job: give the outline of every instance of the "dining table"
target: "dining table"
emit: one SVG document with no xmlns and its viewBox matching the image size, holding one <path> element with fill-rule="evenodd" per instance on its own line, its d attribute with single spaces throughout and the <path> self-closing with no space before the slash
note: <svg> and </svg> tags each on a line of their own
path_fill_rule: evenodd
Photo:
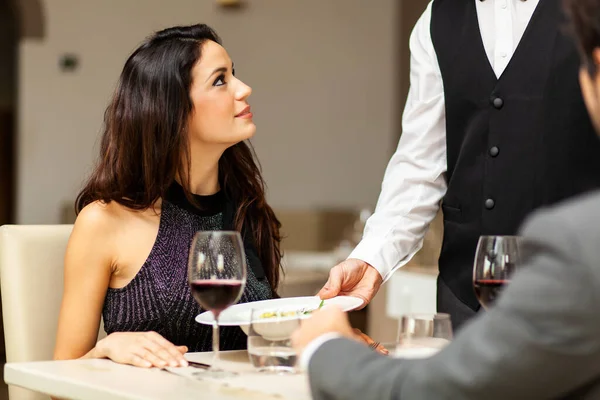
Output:
<svg viewBox="0 0 600 400">
<path fill-rule="evenodd" d="M 238 351 L 221 351 L 219 365 L 223 370 L 235 372 L 235 376 L 221 379 L 205 378 L 202 368 L 188 367 L 172 371 L 156 368 L 142 368 L 119 364 L 107 359 L 85 359 L 58 361 L 46 361 L 7 363 L 4 370 L 4 379 L 8 385 L 14 385 L 62 399 L 93 400 L 116 399 L 120 400 L 199 399 L 229 400 L 248 399 L 278 399 L 305 400 L 311 398 L 307 374 L 303 372 L 279 374 L 258 371 L 251 364 L 246 350 Z M 195 363 L 210 364 L 212 360 L 212 352 L 186 353 L 186 359 Z"/>
</svg>

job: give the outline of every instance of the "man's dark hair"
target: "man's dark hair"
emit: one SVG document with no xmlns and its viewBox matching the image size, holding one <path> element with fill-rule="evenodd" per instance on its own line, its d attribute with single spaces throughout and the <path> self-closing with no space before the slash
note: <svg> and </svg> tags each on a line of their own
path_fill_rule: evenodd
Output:
<svg viewBox="0 0 600 400">
<path fill-rule="evenodd" d="M 597 71 L 593 58 L 593 52 L 595 48 L 600 48 L 600 0 L 563 0 L 566 13 L 569 19 L 569 29 L 574 37 L 582 57 L 582 62 L 588 69 L 591 75 L 595 75 Z"/>
</svg>

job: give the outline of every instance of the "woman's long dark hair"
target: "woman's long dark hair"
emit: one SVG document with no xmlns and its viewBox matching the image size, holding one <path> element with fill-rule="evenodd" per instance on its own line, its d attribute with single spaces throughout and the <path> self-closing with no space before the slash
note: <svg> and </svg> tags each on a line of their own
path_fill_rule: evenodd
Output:
<svg viewBox="0 0 600 400">
<path fill-rule="evenodd" d="M 211 28 L 203 24 L 190 26 L 165 29 L 148 38 L 126 61 L 116 91 L 105 113 L 99 160 L 85 187 L 77 197 L 75 206 L 77 214 L 87 205 L 98 200 L 107 203 L 114 201 L 133 210 L 146 210 L 164 195 L 177 176 L 187 195 L 191 199 L 188 175 L 190 160 L 187 126 L 188 118 L 194 107 L 190 97 L 192 67 L 200 60 L 202 43 L 208 40 L 221 44 L 221 40 Z M 277 293 L 280 269 L 280 223 L 265 199 L 265 186 L 252 147 L 245 142 L 240 142 L 226 150 L 219 161 L 219 180 L 221 188 L 237 207 L 234 219 L 235 229 L 241 232 L 243 228 L 252 238 L 273 292 Z"/>
</svg>

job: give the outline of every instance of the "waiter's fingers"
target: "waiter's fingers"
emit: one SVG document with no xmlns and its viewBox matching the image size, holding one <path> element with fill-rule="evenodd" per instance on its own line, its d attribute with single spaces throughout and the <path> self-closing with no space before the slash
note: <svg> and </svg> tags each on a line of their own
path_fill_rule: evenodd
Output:
<svg viewBox="0 0 600 400">
<path fill-rule="evenodd" d="M 322 299 L 327 299 L 332 298 L 338 295 L 341 290 L 343 279 L 343 270 L 340 264 L 338 264 L 330 270 L 330 272 L 328 280 L 322 289 L 319 291 L 318 296 Z"/>
</svg>

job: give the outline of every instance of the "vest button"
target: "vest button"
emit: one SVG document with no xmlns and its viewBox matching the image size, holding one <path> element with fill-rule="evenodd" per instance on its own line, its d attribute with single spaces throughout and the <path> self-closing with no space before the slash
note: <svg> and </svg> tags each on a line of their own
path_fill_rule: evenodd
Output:
<svg viewBox="0 0 600 400">
<path fill-rule="evenodd" d="M 498 156 L 499 152 L 499 148 L 496 146 L 494 146 L 489 149 L 489 153 L 491 157 L 495 157 Z"/>
<path fill-rule="evenodd" d="M 503 102 L 502 98 L 498 97 L 494 97 L 492 100 L 492 104 L 494 108 L 499 109 L 501 109 L 503 106 L 504 102 Z"/>
<path fill-rule="evenodd" d="M 489 198 L 486 200 L 485 201 L 485 208 L 489 210 L 493 209 L 495 205 L 495 201 L 493 199 Z"/>
</svg>

